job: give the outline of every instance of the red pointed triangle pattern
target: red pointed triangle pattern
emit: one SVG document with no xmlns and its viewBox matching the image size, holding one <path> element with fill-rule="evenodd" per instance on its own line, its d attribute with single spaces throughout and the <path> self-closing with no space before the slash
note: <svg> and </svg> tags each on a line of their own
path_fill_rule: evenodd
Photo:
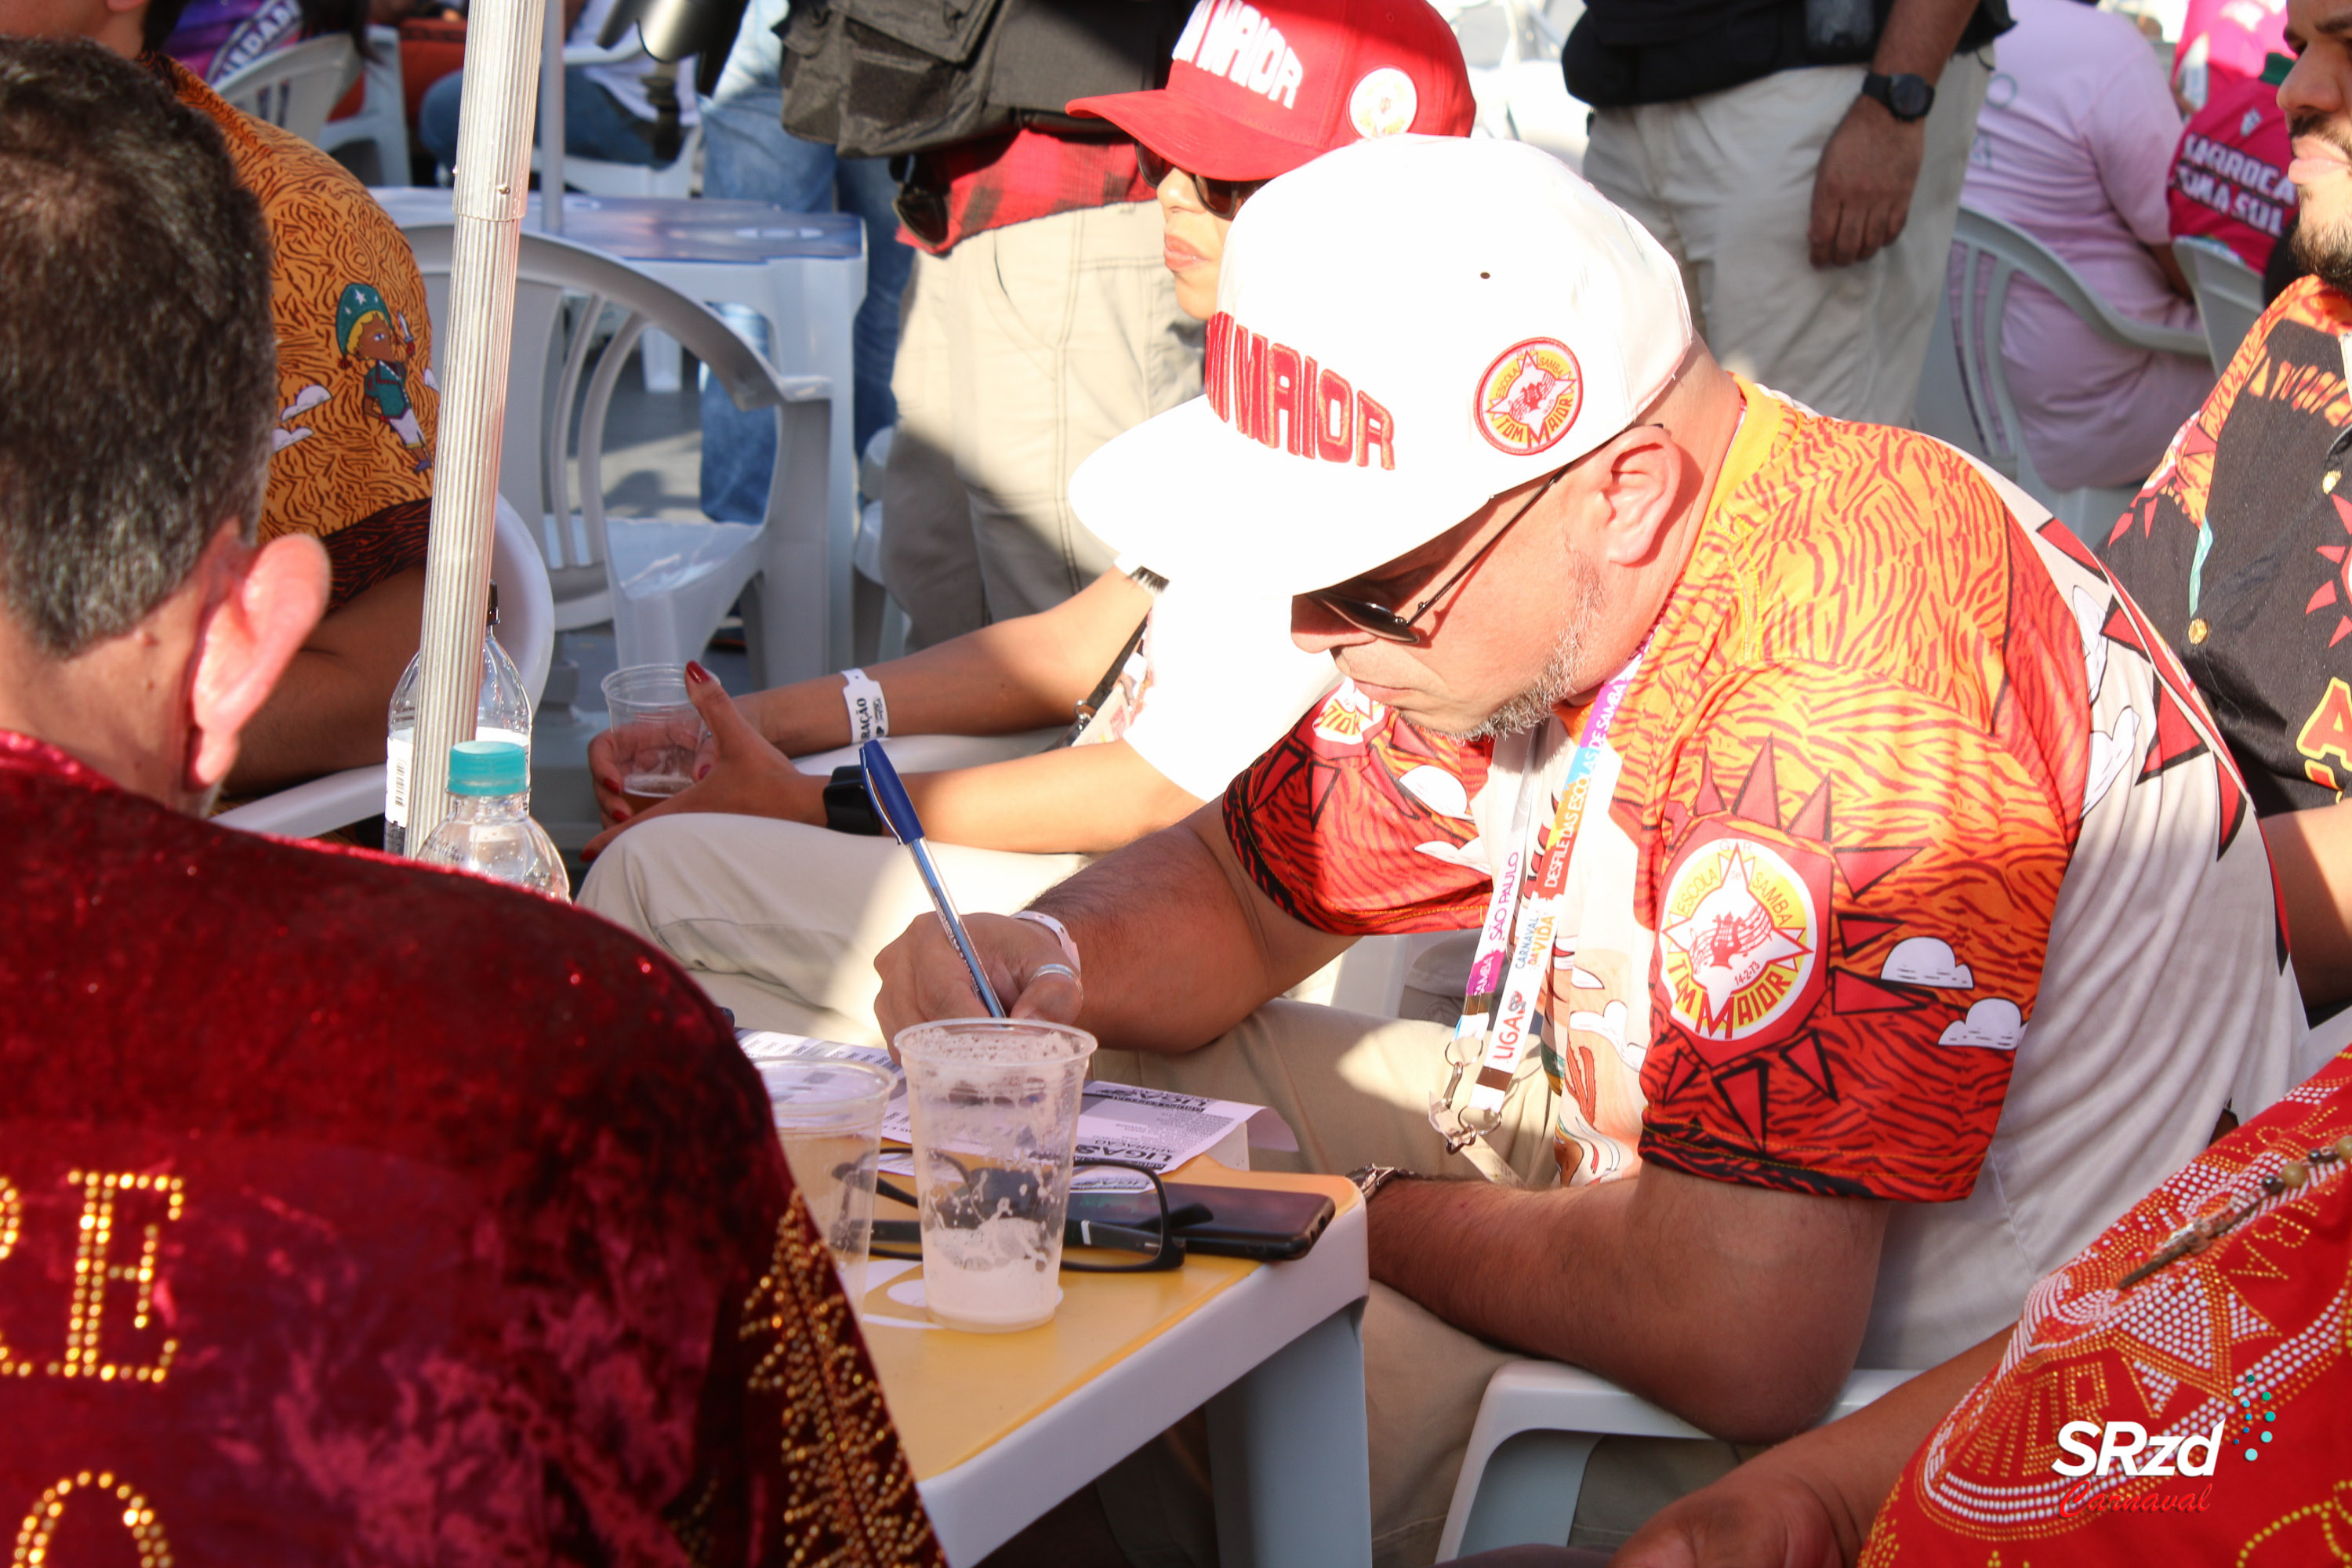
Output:
<svg viewBox="0 0 2352 1568">
<path fill-rule="evenodd" d="M 1908 991 L 1895 988 L 1842 968 L 1832 973 L 1831 997 L 1833 1011 L 1842 1015 L 1915 1009 L 1921 1005 L 1920 998 Z"/>
<path fill-rule="evenodd" d="M 2167 682 L 2158 681 L 2156 691 L 2156 718 L 2155 733 L 2137 779 L 2142 782 L 2189 759 L 2205 754 L 2209 748 L 2203 735 L 2191 721 Z"/>
<path fill-rule="evenodd" d="M 1824 1097 L 1834 1100 L 1837 1097 L 1832 1076 L 1816 1033 L 1809 1030 L 1795 1037 L 1783 1048 L 1781 1055 L 1789 1066 Z"/>
<path fill-rule="evenodd" d="M 1881 879 L 1917 854 L 1922 847 L 1838 848 L 1832 851 L 1840 870 L 1844 876 L 1853 892 L 1858 896 Z"/>
<path fill-rule="evenodd" d="M 1838 931 L 1843 952 L 1849 957 L 1897 928 L 1901 923 L 1898 920 L 1854 915 L 1843 915 L 1838 918 Z"/>
<path fill-rule="evenodd" d="M 1753 1142 L 1759 1145 L 1764 1142 L 1768 1113 L 1769 1063 L 1759 1060 L 1714 1076 L 1714 1089 Z"/>
<path fill-rule="evenodd" d="M 2106 574 L 2101 563 L 2063 523 L 2053 518 L 2036 530 L 2040 536 L 2070 560 L 2104 580 Z"/>
<path fill-rule="evenodd" d="M 1777 798 L 1777 777 L 1773 743 L 1768 737 L 1760 749 L 1741 787 L 1732 810 L 1735 816 L 1777 830 L 1781 826 Z"/>
</svg>

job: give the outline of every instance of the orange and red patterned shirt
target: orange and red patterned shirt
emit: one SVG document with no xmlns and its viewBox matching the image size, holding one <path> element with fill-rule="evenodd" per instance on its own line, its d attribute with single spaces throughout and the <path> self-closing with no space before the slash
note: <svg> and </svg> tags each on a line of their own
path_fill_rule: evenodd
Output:
<svg viewBox="0 0 2352 1568">
<path fill-rule="evenodd" d="M 2177 1173 L 2032 1292 L 2000 1366 L 1962 1399 L 1916 1454 L 1882 1509 L 1862 1558 L 1863 1568 L 2042 1568 L 2170 1563 L 2286 1568 L 2345 1561 L 2352 1506 L 2352 1053 Z M 2206 1247 L 2126 1288 L 2122 1280 L 2198 1220 L 2260 1201 L 2256 1212 Z M 2296 1162 L 2305 1167 L 2303 1185 L 2265 1196 L 2262 1183 Z M 2345 1152 L 2331 1161 L 2307 1157 L 2320 1149 Z"/>
<path fill-rule="evenodd" d="M 1561 1176 L 1572 1184 L 1624 1175 L 1645 1159 L 1706 1178 L 1811 1193 L 1895 1199 L 1864 1365 L 1931 1365 L 2008 1321 L 2029 1286 L 2203 1146 L 2225 1105 L 2251 1116 L 2289 1088 L 2301 1021 L 2259 832 L 2212 724 L 2168 649 L 2084 547 L 2024 495 L 1927 437 L 1822 418 L 1744 384 L 1748 409 L 1682 579 L 1664 611 L 1591 776 L 1596 800 L 1572 852 L 1540 1035 Z M 1521 777 L 1536 773 L 1556 800 L 1582 714 L 1496 743 L 1428 735 L 1343 686 L 1227 793 L 1224 821 L 1240 859 L 1268 895 L 1309 926 L 1360 933 L 1460 929 L 1479 921 Z"/>
<path fill-rule="evenodd" d="M 349 171 L 301 138 L 236 110 L 175 61 L 150 55 L 145 61 L 182 101 L 219 125 L 241 181 L 259 197 L 270 236 L 280 402 L 259 535 L 265 540 L 299 532 L 319 537 L 332 563 L 331 613 L 389 577 L 425 563 L 439 400 L 424 286 L 410 248 L 392 218 Z"/>
</svg>

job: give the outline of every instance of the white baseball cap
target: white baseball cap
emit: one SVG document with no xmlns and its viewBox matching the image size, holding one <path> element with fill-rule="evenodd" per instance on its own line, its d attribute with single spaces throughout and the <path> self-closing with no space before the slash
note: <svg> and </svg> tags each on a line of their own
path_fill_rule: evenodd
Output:
<svg viewBox="0 0 2352 1568">
<path fill-rule="evenodd" d="M 1509 141 L 1398 135 L 1343 147 L 1270 183 L 1244 206 L 1224 241 L 1216 313 L 1209 322 L 1204 395 L 1118 436 L 1087 458 L 1070 480 L 1073 510 L 1105 542 L 1168 574 L 1214 578 L 1265 593 L 1296 595 L 1339 583 L 1426 544 L 1500 493 L 1559 468 L 1620 433 L 1669 385 L 1694 337 L 1678 267 L 1645 231 L 1548 152 Z"/>
</svg>

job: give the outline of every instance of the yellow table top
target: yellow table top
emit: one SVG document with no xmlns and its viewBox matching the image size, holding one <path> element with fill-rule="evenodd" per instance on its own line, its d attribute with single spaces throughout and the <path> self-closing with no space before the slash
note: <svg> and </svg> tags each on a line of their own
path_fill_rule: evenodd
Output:
<svg viewBox="0 0 2352 1568">
<path fill-rule="evenodd" d="M 982 1334 L 868 1322 L 864 1338 L 917 1479 L 925 1481 L 966 1461 L 1073 1393 L 1264 1265 L 1242 1258 L 1192 1256 L 1176 1271 L 1125 1274 L 1062 1273 L 1063 1300 L 1051 1323 L 1010 1334 Z M 1169 1173 L 1167 1179 L 1192 1184 L 1270 1187 L 1323 1192 L 1342 1212 L 1360 1201 L 1354 1184 L 1343 1177 L 1238 1172 L 1202 1156 Z M 869 1317 L 919 1320 L 924 1314 L 889 1299 L 887 1289 L 920 1276 L 916 1269 L 868 1293 L 864 1308 Z M 904 1207 L 880 1200 L 877 1216 L 906 1215 Z"/>
</svg>

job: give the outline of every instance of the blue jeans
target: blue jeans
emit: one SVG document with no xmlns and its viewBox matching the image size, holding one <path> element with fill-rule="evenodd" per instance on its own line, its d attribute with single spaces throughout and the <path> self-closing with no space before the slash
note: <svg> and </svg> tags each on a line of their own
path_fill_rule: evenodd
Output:
<svg viewBox="0 0 2352 1568">
<path fill-rule="evenodd" d="M 614 163 L 646 164 L 653 163 L 650 122 L 638 120 L 580 67 L 565 70 L 564 137 L 566 153 Z M 418 108 L 417 136 L 441 166 L 454 166 L 457 147 L 463 70 L 445 75 L 427 89 Z"/>
<path fill-rule="evenodd" d="M 898 346 L 900 300 L 912 268 L 913 252 L 896 239 L 895 185 L 883 158 L 840 160 L 831 147 L 791 136 L 781 126 L 780 45 L 772 29 L 784 13 L 782 0 L 752 0 L 716 90 L 702 101 L 705 197 L 762 201 L 793 212 L 844 211 L 860 216 L 866 234 L 867 274 L 866 297 L 854 321 L 853 437 L 860 454 L 874 433 L 895 423 L 897 410 L 889 384 Z M 706 514 L 721 521 L 754 522 L 762 520 L 774 458 L 773 411 L 740 412 L 719 386 L 706 380 L 702 395 L 701 506 Z M 730 306 L 720 310 L 762 353 L 767 347 L 765 322 L 748 308 Z"/>
</svg>

